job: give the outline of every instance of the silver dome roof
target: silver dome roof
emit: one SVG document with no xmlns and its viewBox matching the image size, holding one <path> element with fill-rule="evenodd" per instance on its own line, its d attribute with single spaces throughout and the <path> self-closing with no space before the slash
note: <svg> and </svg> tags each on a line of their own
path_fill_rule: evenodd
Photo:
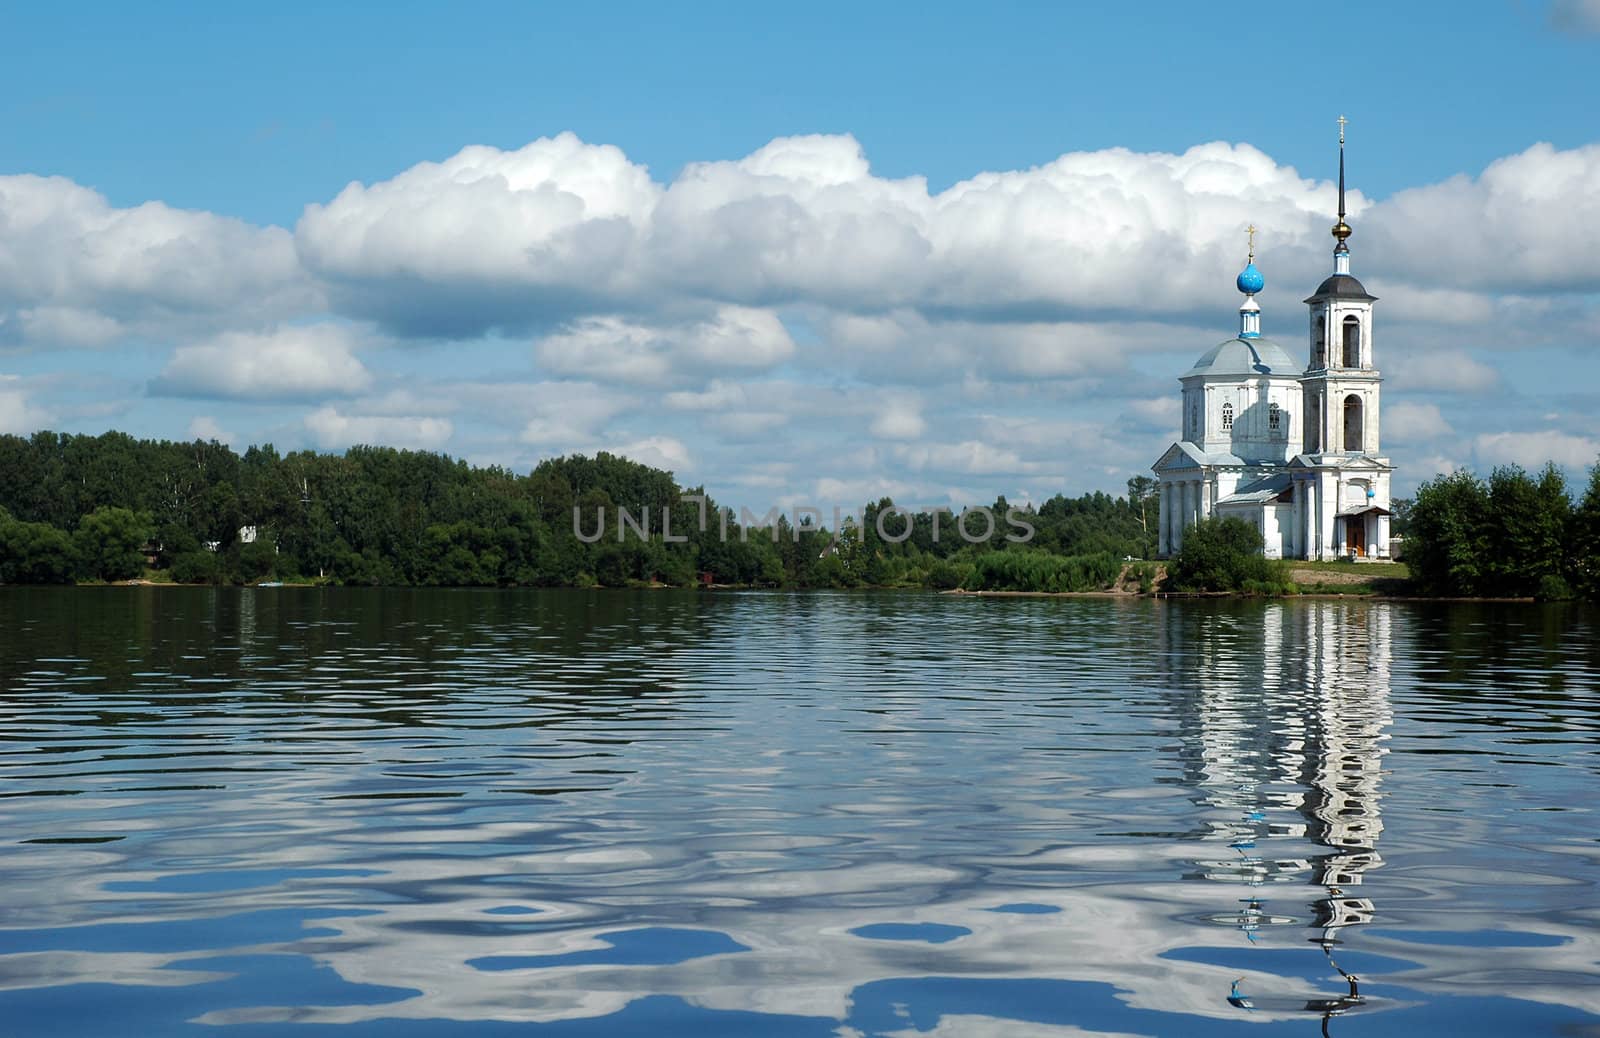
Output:
<svg viewBox="0 0 1600 1038">
<path fill-rule="evenodd" d="M 1182 378 L 1206 375 L 1229 376 L 1254 376 L 1267 375 L 1287 377 L 1296 377 L 1303 366 L 1294 361 L 1287 352 L 1272 340 L 1260 337 L 1248 338 L 1237 337 L 1222 342 L 1204 354 Z"/>
</svg>

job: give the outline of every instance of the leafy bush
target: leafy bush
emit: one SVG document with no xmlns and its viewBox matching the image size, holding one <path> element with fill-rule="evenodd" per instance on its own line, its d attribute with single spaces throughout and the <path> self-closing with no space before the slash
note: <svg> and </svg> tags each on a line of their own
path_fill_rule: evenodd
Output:
<svg viewBox="0 0 1600 1038">
<path fill-rule="evenodd" d="M 928 586 L 941 590 L 950 590 L 964 586 L 973 576 L 975 571 L 971 564 L 948 560 L 939 560 L 933 564 L 928 573 Z"/>
<path fill-rule="evenodd" d="M 1111 586 L 1121 571 L 1121 563 L 1109 553 L 1073 556 L 1059 556 L 1042 552 L 1013 550 L 980 554 L 973 561 L 973 574 L 965 586 L 973 590 L 1008 590 L 1063 593 L 1102 589 Z"/>
<path fill-rule="evenodd" d="M 1542 577 L 1535 596 L 1538 601 L 1565 601 L 1576 597 L 1574 592 L 1570 585 L 1559 576 L 1547 575 Z"/>
<path fill-rule="evenodd" d="M 1137 582 L 1139 593 L 1146 595 L 1153 592 L 1159 569 L 1155 563 L 1145 562 L 1138 562 L 1129 565 L 1125 582 Z"/>
<path fill-rule="evenodd" d="M 1175 591 L 1216 592 L 1239 591 L 1255 594 L 1281 594 L 1293 591 L 1283 565 L 1273 563 L 1261 554 L 1264 542 L 1261 534 L 1254 526 L 1239 519 L 1211 517 L 1184 531 L 1180 548 L 1168 565 L 1168 583 Z"/>
<path fill-rule="evenodd" d="M 181 553 L 174 558 L 168 572 L 173 581 L 184 584 L 211 584 L 220 582 L 220 561 L 215 553 L 203 549 Z"/>
</svg>

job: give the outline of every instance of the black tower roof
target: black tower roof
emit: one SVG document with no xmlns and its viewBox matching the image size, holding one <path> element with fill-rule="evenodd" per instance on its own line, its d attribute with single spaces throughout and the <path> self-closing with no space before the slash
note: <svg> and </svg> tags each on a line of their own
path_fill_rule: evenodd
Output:
<svg viewBox="0 0 1600 1038">
<path fill-rule="evenodd" d="M 1368 293 L 1360 281 L 1351 274 L 1334 274 L 1325 279 L 1310 298 L 1304 300 L 1305 304 L 1332 298 L 1353 299 L 1371 302 L 1378 298 Z"/>
</svg>

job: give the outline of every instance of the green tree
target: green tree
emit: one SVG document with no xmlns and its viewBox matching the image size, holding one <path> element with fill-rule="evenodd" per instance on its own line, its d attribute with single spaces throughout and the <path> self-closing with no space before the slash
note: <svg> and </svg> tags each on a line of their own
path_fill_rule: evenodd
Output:
<svg viewBox="0 0 1600 1038">
<path fill-rule="evenodd" d="M 1490 501 L 1488 486 L 1471 473 L 1463 470 L 1426 481 L 1418 489 L 1410 510 L 1405 556 L 1415 583 L 1428 594 L 1471 596 L 1485 594 L 1491 585 L 1489 562 L 1492 531 L 1489 513 Z"/>
<path fill-rule="evenodd" d="M 1570 516 L 1568 529 L 1569 559 L 1568 578 L 1575 592 L 1590 601 L 1600 602 L 1600 463 L 1590 469 L 1588 485 L 1577 507 Z"/>
<path fill-rule="evenodd" d="M 1291 588 L 1281 569 L 1261 554 L 1264 542 L 1261 534 L 1255 526 L 1233 517 L 1210 517 L 1184 531 L 1180 548 L 1168 564 L 1168 581 L 1173 589 L 1183 591 L 1243 591 L 1263 593 L 1280 593 Z"/>
<path fill-rule="evenodd" d="M 91 579 L 124 580 L 143 574 L 145 563 L 143 548 L 153 532 L 153 524 L 149 516 L 124 507 L 102 506 L 82 518 L 73 537 L 80 574 Z"/>
<path fill-rule="evenodd" d="M 1518 466 L 1505 466 L 1495 469 L 1488 482 L 1488 555 L 1484 562 L 1488 580 L 1480 592 L 1503 596 L 1532 596 L 1565 597 L 1564 571 L 1566 550 L 1563 541 L 1571 509 L 1564 478 L 1553 464 L 1546 466 L 1537 482 Z"/>
<path fill-rule="evenodd" d="M 1409 535 L 1409 525 L 1413 499 L 1401 497 L 1391 499 L 1390 507 L 1392 512 L 1390 528 L 1391 536 L 1404 538 Z"/>
<path fill-rule="evenodd" d="M 71 582 L 75 562 L 72 541 L 65 533 L 45 523 L 16 522 L 0 511 L 0 584 L 50 584 Z"/>
</svg>

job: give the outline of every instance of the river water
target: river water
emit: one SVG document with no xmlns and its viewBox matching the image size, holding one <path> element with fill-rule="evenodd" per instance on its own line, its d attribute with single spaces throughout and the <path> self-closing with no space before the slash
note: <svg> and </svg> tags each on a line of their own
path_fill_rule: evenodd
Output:
<svg viewBox="0 0 1600 1038">
<path fill-rule="evenodd" d="M 0 588 L 0 1036 L 806 1035 L 815 1036 L 1600 1035 L 1600 635 L 1596 613 L 1576 607 L 1303 601 L 1194 603 L 877 594 Z"/>
</svg>

